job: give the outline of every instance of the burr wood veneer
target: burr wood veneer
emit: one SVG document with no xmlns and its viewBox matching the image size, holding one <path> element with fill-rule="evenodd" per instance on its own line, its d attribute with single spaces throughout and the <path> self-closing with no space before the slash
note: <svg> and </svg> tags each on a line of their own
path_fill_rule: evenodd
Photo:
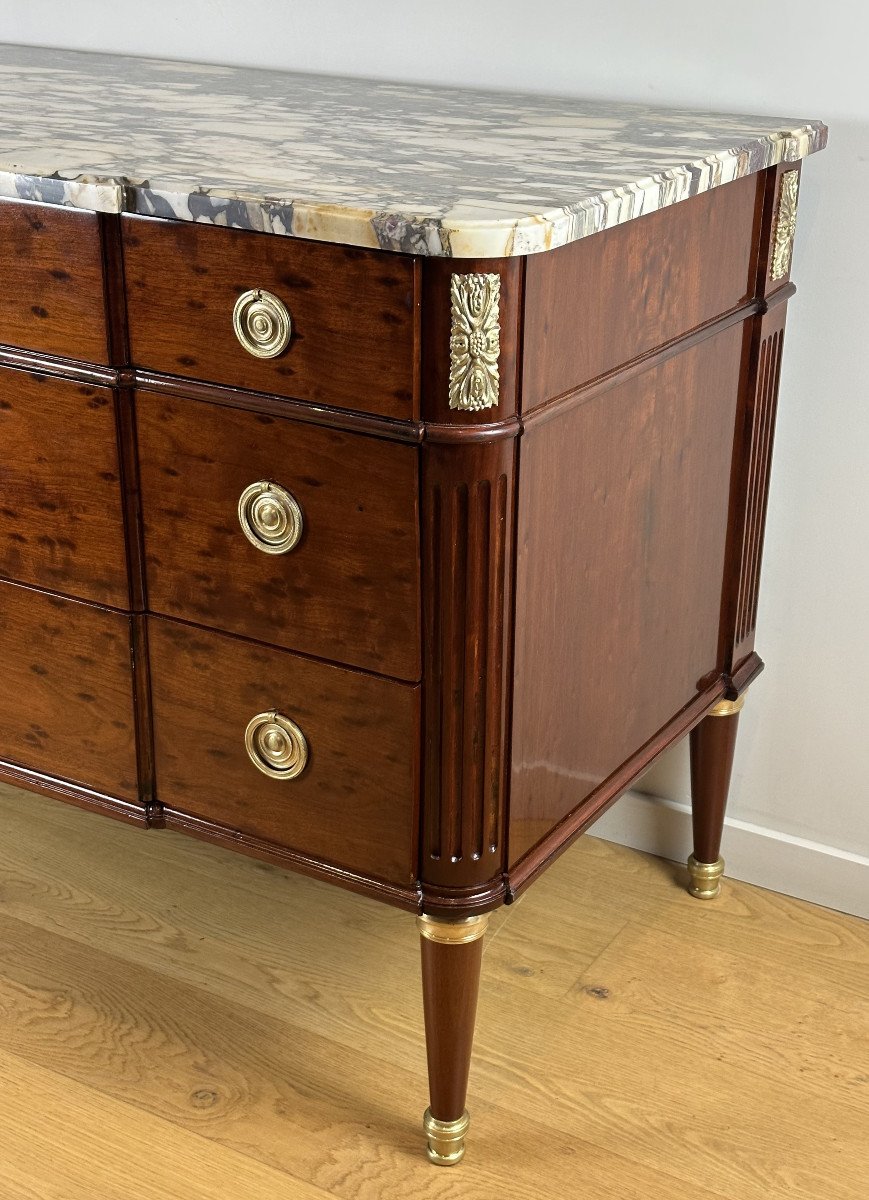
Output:
<svg viewBox="0 0 869 1200">
<path fill-rule="evenodd" d="M 0 651 L 0 777 L 145 826 L 179 829 L 320 877 L 419 914 L 432 1098 L 425 1122 L 432 1161 L 453 1164 L 464 1153 L 465 1103 L 483 935 L 489 910 L 511 901 L 668 747 L 691 732 L 695 798 L 694 895 L 714 895 L 737 708 L 761 665 L 753 643 L 785 312 L 798 162 L 777 164 L 546 253 L 460 260 L 346 246 L 130 213 L 87 212 L 26 200 L 0 200 Z"/>
</svg>

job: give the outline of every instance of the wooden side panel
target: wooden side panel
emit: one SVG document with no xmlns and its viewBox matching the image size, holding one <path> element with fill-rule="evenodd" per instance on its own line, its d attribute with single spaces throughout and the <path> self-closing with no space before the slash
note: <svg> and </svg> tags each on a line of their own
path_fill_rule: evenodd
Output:
<svg viewBox="0 0 869 1200">
<path fill-rule="evenodd" d="M 108 352 L 99 220 L 96 214 L 34 203 L 0 200 L 0 277 L 5 282 L 0 291 L 0 342 L 51 354 L 102 364 L 108 363 Z"/>
<path fill-rule="evenodd" d="M 555 824 L 580 804 L 702 690 L 720 670 L 718 639 L 737 399 L 746 349 L 743 328 L 737 325 L 629 380 L 546 419 L 531 422 L 521 441 L 517 553 L 515 683 L 509 859 L 514 864 Z"/>
<path fill-rule="evenodd" d="M 0 659 L 3 683 L 0 689 L 0 759 L 78 783 L 106 794 L 135 802 L 138 796 L 129 617 L 6 583 L 0 583 Z"/>
<path fill-rule="evenodd" d="M 526 413 L 734 308 L 753 296 L 757 264 L 756 246 L 762 213 L 763 177 L 751 176 L 630 222 L 606 232 L 528 259 L 526 278 L 525 342 L 522 408 Z"/>
<path fill-rule="evenodd" d="M 129 597 L 114 401 L 112 390 L 0 367 L 0 575 L 120 608 L 128 607 Z"/>
<path fill-rule="evenodd" d="M 416 303 L 413 258 L 163 219 L 126 216 L 122 219 L 131 357 L 136 366 L 237 387 L 290 396 L 301 400 L 398 418 L 413 419 L 416 376 Z M 294 333 L 288 348 L 278 358 L 260 359 L 244 350 L 233 333 L 232 314 L 238 296 L 250 289 L 264 289 L 278 296 L 291 312 Z"/>
<path fill-rule="evenodd" d="M 419 688 L 309 660 L 232 638 L 154 618 L 149 623 L 155 742 L 157 799 L 166 806 L 223 825 L 230 841 L 234 832 L 258 838 L 321 860 L 407 886 L 415 879 Z M 256 714 L 278 710 L 300 725 L 308 741 L 310 758 L 304 773 L 292 781 L 269 778 L 252 764 L 244 747 L 245 728 Z"/>
<path fill-rule="evenodd" d="M 302 652 L 416 681 L 420 675 L 418 448 L 245 411 L 139 391 L 137 398 L 140 463 L 149 604 L 150 609 Z M 304 525 L 302 541 L 286 555 L 267 554 L 253 546 L 243 534 L 237 514 L 241 491 L 259 480 L 274 481 L 289 490 L 301 507 Z"/>
</svg>

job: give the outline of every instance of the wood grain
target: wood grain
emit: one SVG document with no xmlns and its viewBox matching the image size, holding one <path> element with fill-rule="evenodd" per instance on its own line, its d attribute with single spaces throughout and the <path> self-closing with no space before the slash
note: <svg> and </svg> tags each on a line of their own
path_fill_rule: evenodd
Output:
<svg viewBox="0 0 869 1200">
<path fill-rule="evenodd" d="M 243 1153 L 227 1149 L 122 1101 L 118 1101 L 49 1069 L 5 1053 L 0 1053 L 0 1118 L 3 1128 L 3 1200 L 95 1200 L 128 1200 L 132 1194 L 141 1200 L 167 1200 L 175 1197 L 181 1179 L 185 1200 L 211 1200 L 226 1193 L 227 1179 L 245 1200 L 326 1200 L 328 1194 L 312 1185 L 281 1175 Z M 99 1129 L 98 1176 L 95 1172 L 95 1151 L 81 1129 Z M 168 1137 L 174 1146 L 171 1156 L 155 1154 L 154 1147 L 164 1145 Z M 38 1109 L 40 1120 L 32 1119 Z"/>
<path fill-rule="evenodd" d="M 580 804 L 720 673 L 718 640 L 737 398 L 744 354 L 743 330 L 735 325 L 678 356 L 547 420 L 530 421 L 520 443 L 512 780 L 509 861 L 515 864 L 550 827 Z"/>
<path fill-rule="evenodd" d="M 403 419 L 415 417 L 416 363 L 416 306 L 413 261 L 410 257 L 162 219 L 126 216 L 122 217 L 131 355 L 134 365 L 235 387 L 287 395 L 301 400 Z M 293 323 L 293 338 L 284 354 L 268 360 L 253 357 L 237 342 L 232 325 L 233 306 L 241 293 L 258 287 L 276 294 L 289 309 Z"/>
<path fill-rule="evenodd" d="M 717 862 L 719 857 L 739 720 L 739 712 L 726 716 L 709 716 L 702 721 L 690 732 L 690 758 L 694 857 L 699 863 L 709 864 Z"/>
<path fill-rule="evenodd" d="M 415 681 L 420 678 L 418 487 L 417 448 L 235 409 L 141 392 L 137 394 L 138 432 L 149 607 L 153 610 L 309 654 Z M 303 510 L 304 532 L 301 542 L 286 555 L 267 555 L 250 544 L 238 523 L 238 499 L 245 487 L 260 480 L 277 482 L 290 491 Z"/>
<path fill-rule="evenodd" d="M 124 800 L 138 801 L 138 792 L 131 664 L 130 617 L 8 583 L 0 583 L 0 662 L 3 666 L 3 685 L 0 689 L 0 758 L 70 780 Z"/>
<path fill-rule="evenodd" d="M 463 1115 L 466 1105 L 484 940 L 480 938 L 467 944 L 449 945 L 420 936 L 422 985 L 431 1114 L 438 1121 L 458 1121 Z"/>
<path fill-rule="evenodd" d="M 60 356 L 102 364 L 109 363 L 99 220 L 97 214 L 49 205 L 1 199 L 0 204 L 0 276 L 8 282 L 0 291 L 0 342 Z"/>
<path fill-rule="evenodd" d="M 149 621 L 157 799 L 164 805 L 361 873 L 408 886 L 415 880 L 419 691 L 415 687 L 317 662 L 222 635 L 156 618 Z M 243 742 L 247 724 L 256 714 L 278 710 L 300 726 L 309 744 L 310 761 L 302 775 L 292 780 L 272 780 L 250 762 Z"/>
<path fill-rule="evenodd" d="M 754 292 L 765 177 L 754 175 L 545 254 L 529 256 L 526 274 L 525 340 L 522 408 L 525 413 L 719 316 L 750 298 Z"/>
<path fill-rule="evenodd" d="M 0 867 L 3 889 L 0 1051 L 9 1105 L 16 1110 L 7 1156 L 23 1177 L 8 1172 L 10 1198 L 79 1200 L 75 1190 L 44 1191 L 35 1153 L 53 1133 L 51 1178 L 75 1180 L 89 1152 L 92 1188 L 111 1198 L 116 1178 L 151 1200 L 172 1164 L 183 1179 L 195 1137 L 203 1149 L 199 1177 L 222 1192 L 220 1169 L 234 1171 L 255 1199 L 265 1169 L 276 1197 L 307 1197 L 313 1187 L 347 1200 L 443 1200 L 446 1185 L 472 1200 L 590 1195 L 607 1200 L 818 1200 L 863 1200 L 869 1067 L 866 1038 L 869 929 L 866 923 L 730 881 L 719 903 L 702 906 L 685 894 L 679 868 L 587 837 L 524 900 L 493 920 L 486 946 L 471 1099 L 472 1125 L 466 1162 L 452 1176 L 425 1163 L 419 1118 L 426 1099 L 420 996 L 408 983 L 418 956 L 412 917 L 189 840 L 135 830 L 0 787 Z M 161 1153 L 150 1162 L 135 1153 L 132 1131 L 156 1129 Z M 83 1119 L 69 1138 L 68 1113 L 103 1113 L 113 1126 Z M 103 1157 L 106 1136 L 118 1153 Z"/>
<path fill-rule="evenodd" d="M 109 389 L 0 368 L 0 575 L 119 608 L 129 607 L 129 594 L 114 399 Z"/>
</svg>

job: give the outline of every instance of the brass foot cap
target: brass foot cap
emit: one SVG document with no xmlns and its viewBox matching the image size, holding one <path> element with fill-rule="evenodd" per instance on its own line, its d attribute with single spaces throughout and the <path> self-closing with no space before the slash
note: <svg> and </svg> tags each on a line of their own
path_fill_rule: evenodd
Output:
<svg viewBox="0 0 869 1200">
<path fill-rule="evenodd" d="M 714 899 L 721 893 L 720 880 L 725 868 L 724 860 L 720 857 L 715 863 L 701 863 L 692 854 L 688 860 L 689 881 L 688 890 L 693 897 L 701 899 Z"/>
<path fill-rule="evenodd" d="M 460 1118 L 452 1121 L 442 1121 L 433 1117 L 430 1108 L 425 1111 L 423 1120 L 424 1130 L 428 1140 L 427 1151 L 428 1160 L 437 1165 L 446 1166 L 454 1165 L 461 1161 L 465 1151 L 465 1138 L 469 1125 L 469 1116 L 467 1109 Z"/>
</svg>

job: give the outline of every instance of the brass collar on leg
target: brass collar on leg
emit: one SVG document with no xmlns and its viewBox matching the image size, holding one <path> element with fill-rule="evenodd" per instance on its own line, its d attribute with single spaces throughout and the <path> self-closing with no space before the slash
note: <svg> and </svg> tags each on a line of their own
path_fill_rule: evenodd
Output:
<svg viewBox="0 0 869 1200">
<path fill-rule="evenodd" d="M 689 883 L 688 892 L 694 897 L 700 899 L 715 899 L 720 893 L 721 888 L 720 881 L 725 868 L 724 859 L 720 858 L 714 863 L 701 863 L 692 855 L 688 858 Z"/>
<path fill-rule="evenodd" d="M 708 712 L 706 716 L 723 717 L 736 715 L 743 707 L 745 702 L 745 693 L 733 701 L 724 699 L 715 704 Z"/>
<path fill-rule="evenodd" d="M 465 1151 L 465 1138 L 469 1125 L 469 1115 L 466 1109 L 461 1117 L 453 1121 L 442 1121 L 433 1117 L 430 1108 L 425 1111 L 423 1123 L 427 1141 L 427 1155 L 430 1161 L 436 1165 L 449 1166 L 454 1165 L 462 1159 Z"/>
<path fill-rule="evenodd" d="M 488 923 L 488 913 L 456 920 L 446 920 L 425 915 L 417 916 L 417 927 L 422 936 L 434 942 L 445 944 L 464 944 L 476 941 L 485 934 Z"/>
</svg>

